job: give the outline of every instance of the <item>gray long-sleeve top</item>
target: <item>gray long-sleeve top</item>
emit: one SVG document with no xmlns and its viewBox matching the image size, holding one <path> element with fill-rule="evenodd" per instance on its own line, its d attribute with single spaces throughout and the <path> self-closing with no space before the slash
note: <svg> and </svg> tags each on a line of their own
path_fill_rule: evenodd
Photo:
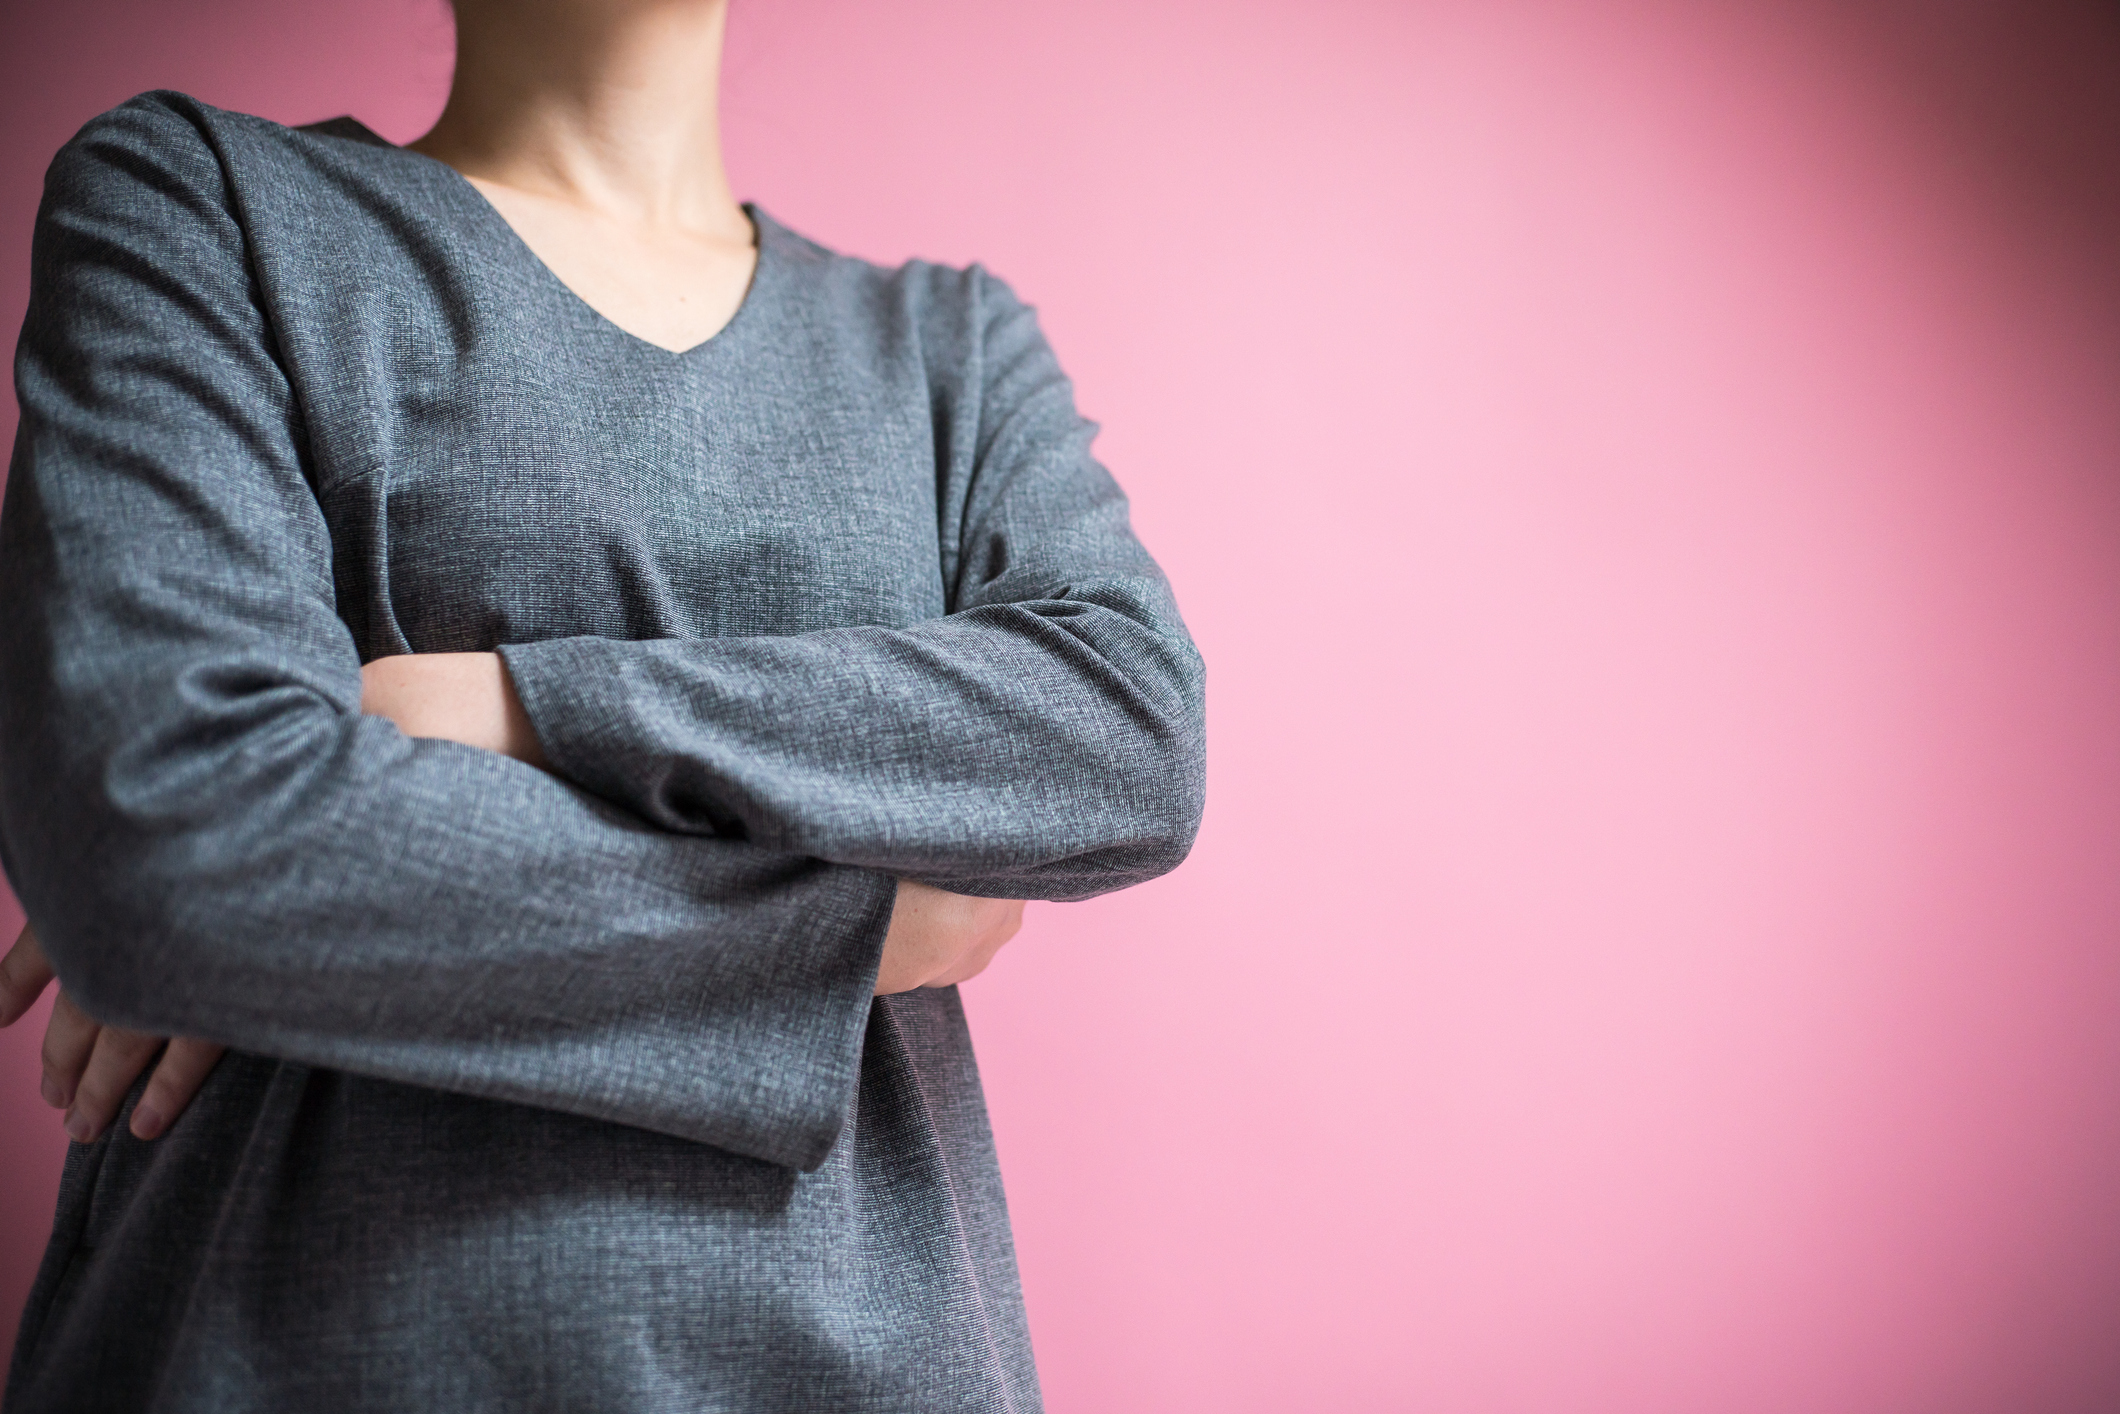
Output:
<svg viewBox="0 0 2120 1414">
<path fill-rule="evenodd" d="M 342 120 L 300 131 L 163 92 L 92 121 L 50 169 L 16 374 L 23 416 L 0 522 L 0 854 L 68 989 L 104 1021 L 234 1047 L 186 1116 L 153 1144 L 116 1129 L 69 1156 L 53 1240 L 18 1338 L 8 1409 L 1034 1410 L 1038 1401 L 997 1171 L 955 989 L 869 1000 L 898 875 L 995 897 L 1079 899 L 1164 873 L 1187 852 L 1202 805 L 1201 663 L 1030 309 L 981 268 L 879 267 L 830 253 L 757 212 L 758 272 L 729 326 L 678 354 L 622 332 L 569 292 L 461 175 Z M 359 711 L 361 663 L 390 653 L 500 650 L 554 769 L 400 731 Z"/>
</svg>

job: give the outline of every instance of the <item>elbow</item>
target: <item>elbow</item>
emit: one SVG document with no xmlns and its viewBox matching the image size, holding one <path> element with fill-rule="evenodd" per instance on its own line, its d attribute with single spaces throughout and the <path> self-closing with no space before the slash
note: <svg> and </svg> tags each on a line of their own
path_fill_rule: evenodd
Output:
<svg viewBox="0 0 2120 1414">
<path fill-rule="evenodd" d="M 0 826 L 11 876 L 59 980 L 75 1003 L 100 1022 L 159 1035 L 192 1034 L 213 1018 L 202 1008 L 227 970 L 241 960 L 246 943 L 301 935 L 300 920 L 282 907 L 288 882 L 304 877 L 299 856 L 313 835 L 298 807 L 331 743 L 323 732 L 303 729 L 214 756 L 203 764 L 189 753 L 82 753 L 62 770 L 30 770 L 12 762 L 0 789 Z"/>
<path fill-rule="evenodd" d="M 1153 797 L 1145 797 L 1146 780 L 1136 777 L 1127 801 L 1102 812 L 1108 828 L 1084 848 L 983 886 L 966 888 L 953 883 L 942 886 L 997 897 L 1034 897 L 1054 901 L 1080 901 L 1139 885 L 1173 872 L 1188 858 L 1202 821 L 1204 792 L 1196 769 L 1156 777 Z"/>
<path fill-rule="evenodd" d="M 1196 840 L 1204 815 L 1206 790 L 1204 736 L 1196 721 L 1184 741 L 1173 743 L 1149 785 L 1153 791 L 1152 803 L 1146 815 L 1142 841 L 1144 852 L 1142 879 L 1156 878 L 1175 869 L 1188 857 Z"/>
<path fill-rule="evenodd" d="M 1084 672 L 1101 689 L 1102 709 L 1079 719 L 1062 752 L 1074 758 L 1078 775 L 1102 783 L 1087 823 L 1091 834 L 1103 836 L 1087 855 L 1106 876 L 1095 892 L 1107 892 L 1168 873 L 1185 860 L 1197 836 L 1205 807 L 1205 664 L 1158 577 L 1153 592 L 1095 594 L 1077 591 L 1061 602 L 1068 611 L 1040 617 L 1044 627 L 1075 640 Z"/>
<path fill-rule="evenodd" d="M 1205 668 L 1197 648 L 1182 634 L 1172 641 L 1167 660 L 1166 709 L 1157 735 L 1158 749 L 1151 787 L 1157 806 L 1154 812 L 1162 862 L 1157 874 L 1171 871 L 1188 856 L 1203 820 L 1206 796 Z"/>
<path fill-rule="evenodd" d="M 1082 877 L 1083 889 L 1071 897 L 1085 898 L 1142 883 L 1172 872 L 1189 856 L 1203 821 L 1206 793 L 1204 698 L 1198 654 L 1181 640 L 1171 666 L 1184 669 L 1164 676 L 1153 696 L 1156 710 L 1141 714 L 1145 730 L 1122 761 L 1114 763 L 1109 778 L 1117 790 L 1104 819 L 1116 827 Z"/>
<path fill-rule="evenodd" d="M 85 940 L 65 929 L 51 930 L 40 927 L 39 937 L 60 987 L 74 1006 L 99 1023 L 155 1035 L 170 1035 L 180 1029 L 148 1002 L 154 992 L 133 984 L 134 973 L 127 958 L 115 955 L 98 940 Z"/>
<path fill-rule="evenodd" d="M 188 1034 L 185 999 L 193 993 L 208 961 L 201 948 L 187 946 L 173 890 L 155 887 L 156 870 L 151 866 L 124 869 L 95 868 L 36 871 L 36 884 L 23 880 L 23 902 L 59 983 L 74 1004 L 98 1022 L 155 1035 Z"/>
<path fill-rule="evenodd" d="M 129 869 L 113 861 L 134 855 L 129 844 L 84 818 L 79 792 L 16 791 L 17 781 L 8 781 L 10 789 L 0 793 L 0 837 L 8 878 L 59 984 L 73 1004 L 100 1022 L 149 1031 L 141 1002 L 154 994 L 154 987 L 136 982 L 138 957 L 149 953 L 143 935 L 154 930 L 155 908 L 140 880 L 126 887 Z"/>
</svg>

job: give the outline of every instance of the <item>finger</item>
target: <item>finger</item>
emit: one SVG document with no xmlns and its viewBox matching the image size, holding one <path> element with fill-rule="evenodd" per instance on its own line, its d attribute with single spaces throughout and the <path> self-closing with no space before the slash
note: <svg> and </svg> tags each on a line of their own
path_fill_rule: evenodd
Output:
<svg viewBox="0 0 2120 1414">
<path fill-rule="evenodd" d="M 41 1093 L 46 1103 L 56 1108 L 66 1108 L 72 1104 L 77 1084 L 94 1048 L 101 1026 L 77 1007 L 62 987 L 55 1001 L 48 1020 L 42 1051 L 43 1075 Z"/>
<path fill-rule="evenodd" d="M 130 1125 L 131 1132 L 140 1139 L 151 1140 L 162 1134 L 187 1107 L 225 1051 L 221 1045 L 190 1038 L 172 1039 L 134 1110 Z"/>
<path fill-rule="evenodd" d="M 114 1027 L 103 1027 L 78 1084 L 64 1127 L 74 1141 L 87 1144 L 101 1134 L 118 1112 L 132 1084 L 161 1048 L 164 1039 Z"/>
<path fill-rule="evenodd" d="M 920 985 L 931 988 L 947 987 L 971 980 L 985 970 L 1006 939 L 987 941 L 961 957 L 947 969 Z"/>
<path fill-rule="evenodd" d="M 985 970 L 1005 944 L 1018 934 L 1021 924 L 1021 904 L 1017 903 L 1013 910 L 994 922 L 980 942 L 970 949 L 949 967 L 923 985 L 930 987 L 944 987 L 970 980 Z"/>
<path fill-rule="evenodd" d="M 0 1028 L 12 1024 L 26 1012 L 53 978 L 54 974 L 31 927 L 25 924 L 10 950 L 0 961 Z"/>
</svg>

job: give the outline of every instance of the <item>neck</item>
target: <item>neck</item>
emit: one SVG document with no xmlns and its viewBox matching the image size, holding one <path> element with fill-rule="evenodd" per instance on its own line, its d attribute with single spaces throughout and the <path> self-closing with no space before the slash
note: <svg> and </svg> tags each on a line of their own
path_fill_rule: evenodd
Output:
<svg viewBox="0 0 2120 1414">
<path fill-rule="evenodd" d="M 456 0 L 457 64 L 447 105 L 433 129 L 409 146 L 474 178 L 572 204 L 629 225 L 749 234 L 749 223 L 731 193 L 722 159 L 718 118 L 718 82 L 727 0 Z"/>
</svg>

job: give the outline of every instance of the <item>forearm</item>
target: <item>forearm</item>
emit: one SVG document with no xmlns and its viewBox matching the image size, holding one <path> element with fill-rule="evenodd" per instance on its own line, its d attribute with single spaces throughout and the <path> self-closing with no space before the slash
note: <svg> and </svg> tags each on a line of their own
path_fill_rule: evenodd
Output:
<svg viewBox="0 0 2120 1414">
<path fill-rule="evenodd" d="M 401 654 L 372 661 L 362 667 L 361 711 L 391 719 L 407 737 L 447 740 L 500 754 L 540 769 L 550 769 L 536 733 L 498 653 Z"/>
<path fill-rule="evenodd" d="M 897 629 L 856 628 L 785 637 L 643 642 L 573 639 L 501 650 L 554 770 L 666 829 L 717 833 L 820 858 L 899 873 L 964 893 L 1076 899 L 1164 873 L 1184 856 L 1197 823 L 1202 788 L 1197 663 L 1189 644 L 1083 604 L 1065 618 L 1010 604 Z"/>
<path fill-rule="evenodd" d="M 839 1125 L 892 905 L 891 879 L 726 841 L 683 838 L 627 820 L 552 779 L 488 752 L 406 738 L 375 717 L 293 724 L 280 752 L 222 762 L 213 790 L 186 792 L 180 821 L 145 788 L 118 808 L 72 779 L 70 800 L 12 755 L 0 816 L 9 869 L 67 987 L 97 1019 L 153 1034 L 197 1036 L 288 1059 L 623 1121 L 798 1165 L 820 1161 Z"/>
</svg>

